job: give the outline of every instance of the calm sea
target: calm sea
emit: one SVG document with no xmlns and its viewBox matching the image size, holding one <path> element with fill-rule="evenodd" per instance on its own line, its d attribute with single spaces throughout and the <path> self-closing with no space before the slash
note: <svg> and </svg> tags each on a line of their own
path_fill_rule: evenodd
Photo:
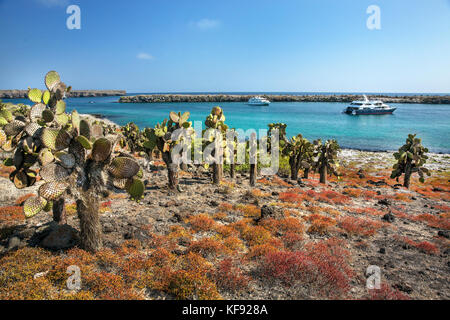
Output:
<svg viewBox="0 0 450 320">
<path fill-rule="evenodd" d="M 396 150 L 402 145 L 409 133 L 417 133 L 425 145 L 433 152 L 450 153 L 450 105 L 394 104 L 398 108 L 393 115 L 381 115 L 353 116 L 340 113 L 348 105 L 344 103 L 317 103 L 293 102 L 273 103 L 268 107 L 261 107 L 249 106 L 244 103 L 169 103 L 147 104 L 123 104 L 117 103 L 119 97 L 100 97 L 96 98 L 71 98 L 67 99 L 68 110 L 76 109 L 81 113 L 93 113 L 100 114 L 121 125 L 134 121 L 139 127 L 152 126 L 168 117 L 169 111 L 190 111 L 192 120 L 204 120 L 213 106 L 220 105 L 224 110 L 226 117 L 226 122 L 230 127 L 246 129 L 252 128 L 258 130 L 267 128 L 267 124 L 273 122 L 282 122 L 287 124 L 287 133 L 291 136 L 299 133 L 311 140 L 319 138 L 326 139 L 332 138 L 337 139 L 341 147 L 366 150 Z M 3 99 L 15 103 L 30 103 L 27 99 Z"/>
</svg>

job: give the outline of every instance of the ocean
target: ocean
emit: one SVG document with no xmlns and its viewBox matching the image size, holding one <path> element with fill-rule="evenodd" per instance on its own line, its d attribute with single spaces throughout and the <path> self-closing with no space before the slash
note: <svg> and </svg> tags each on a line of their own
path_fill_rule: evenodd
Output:
<svg viewBox="0 0 450 320">
<path fill-rule="evenodd" d="M 131 122 L 135 123 L 141 128 L 148 126 L 153 126 L 167 117 L 170 111 L 180 112 L 189 111 L 191 114 L 190 121 L 204 121 L 213 106 L 218 105 L 223 108 L 226 118 L 226 122 L 230 128 L 252 129 L 267 129 L 267 123 L 282 122 L 287 124 L 287 135 L 291 136 L 300 133 L 305 137 L 311 140 L 319 138 L 326 139 L 337 139 L 342 148 L 376 151 L 396 150 L 404 143 L 408 133 L 416 133 L 423 140 L 423 144 L 435 153 L 450 153 L 450 105 L 398 104 L 390 104 L 398 108 L 393 115 L 378 115 L 354 116 L 343 114 L 342 110 L 348 105 L 344 103 L 296 102 L 273 103 L 268 107 L 261 107 L 249 106 L 244 103 L 157 103 L 153 104 L 117 103 L 119 97 L 90 97 L 86 98 L 67 98 L 67 111 L 75 109 L 80 113 L 102 114 L 107 118 L 121 125 Z M 23 103 L 30 104 L 30 100 L 22 99 L 4 99 L 4 102 Z"/>
</svg>

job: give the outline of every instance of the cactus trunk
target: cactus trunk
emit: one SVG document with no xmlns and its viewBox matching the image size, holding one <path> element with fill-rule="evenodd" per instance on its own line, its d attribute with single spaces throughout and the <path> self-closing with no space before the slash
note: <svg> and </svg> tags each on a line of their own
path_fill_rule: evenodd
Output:
<svg viewBox="0 0 450 320">
<path fill-rule="evenodd" d="M 163 152 L 162 155 L 163 160 L 165 163 L 167 167 L 168 173 L 168 178 L 169 188 L 172 189 L 176 189 L 178 185 L 178 174 L 179 166 L 176 164 L 172 163 L 172 160 L 169 152 Z"/>
<path fill-rule="evenodd" d="M 213 166 L 213 183 L 215 184 L 219 184 L 223 177 L 223 165 L 221 164 L 214 163 Z"/>
<path fill-rule="evenodd" d="M 290 166 L 291 172 L 291 180 L 297 180 L 298 178 L 298 168 L 296 158 L 296 156 L 291 156 L 289 159 Z"/>
<path fill-rule="evenodd" d="M 304 168 L 304 173 L 303 178 L 305 179 L 309 179 L 309 174 L 310 170 L 311 169 L 307 168 L 305 170 Z"/>
<path fill-rule="evenodd" d="M 408 163 L 406 165 L 404 177 L 404 188 L 405 186 L 408 190 L 410 185 L 410 180 L 412 172 L 411 163 L 409 160 Z"/>
<path fill-rule="evenodd" d="M 80 235 L 81 245 L 84 250 L 91 252 L 96 252 L 102 248 L 102 230 L 100 222 L 99 213 L 99 200 L 97 196 L 92 192 L 84 192 L 82 198 L 76 201 L 77 211 L 78 216 L 80 220 Z"/>
<path fill-rule="evenodd" d="M 235 164 L 233 163 L 231 164 L 230 165 L 230 176 L 233 180 L 235 177 Z"/>
<path fill-rule="evenodd" d="M 251 186 L 255 186 L 256 185 L 257 169 L 257 165 L 255 164 L 250 164 L 250 184 Z"/>
<path fill-rule="evenodd" d="M 65 202 L 64 198 L 61 197 L 60 199 L 54 201 L 52 211 L 53 209 L 53 220 L 59 224 L 66 224 L 66 219 Z"/>
<path fill-rule="evenodd" d="M 327 177 L 327 167 L 326 165 L 322 165 L 319 170 L 320 174 L 320 183 L 325 184 L 326 184 L 327 180 L 326 175 Z"/>
</svg>

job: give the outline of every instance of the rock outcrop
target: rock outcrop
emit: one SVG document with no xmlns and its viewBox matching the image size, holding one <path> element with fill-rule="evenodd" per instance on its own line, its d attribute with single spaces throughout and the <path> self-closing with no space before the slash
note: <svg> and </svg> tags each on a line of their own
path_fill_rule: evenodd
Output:
<svg viewBox="0 0 450 320">
<path fill-rule="evenodd" d="M 186 94 L 152 94 L 150 95 L 122 96 L 119 100 L 120 103 L 153 103 L 176 102 L 246 102 L 255 95 L 239 95 L 217 94 L 200 94 L 196 95 Z M 347 103 L 356 100 L 362 100 L 361 95 L 344 94 L 342 95 L 330 95 L 318 94 L 316 95 L 262 95 L 272 102 L 340 102 Z M 409 96 L 395 96 L 373 95 L 367 97 L 372 100 L 381 100 L 387 103 L 403 103 L 426 104 L 450 104 L 450 95 L 444 96 L 419 95 Z"/>
</svg>

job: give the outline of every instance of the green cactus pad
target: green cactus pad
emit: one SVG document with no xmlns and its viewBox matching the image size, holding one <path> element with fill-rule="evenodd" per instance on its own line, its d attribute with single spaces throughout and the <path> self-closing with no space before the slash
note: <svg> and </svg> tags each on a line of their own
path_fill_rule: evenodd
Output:
<svg viewBox="0 0 450 320">
<path fill-rule="evenodd" d="M 47 201 L 47 203 L 45 207 L 42 209 L 46 212 L 50 212 L 53 208 L 53 201 Z"/>
<path fill-rule="evenodd" d="M 78 112 L 75 110 L 73 110 L 71 114 L 71 117 L 72 127 L 78 131 L 76 132 L 79 132 L 80 124 L 80 118 Z"/>
<path fill-rule="evenodd" d="M 50 99 L 50 93 L 47 89 L 43 94 L 42 96 L 42 100 L 44 104 L 48 104 L 48 103 Z"/>
<path fill-rule="evenodd" d="M 109 167 L 109 171 L 114 177 L 122 179 L 123 178 L 130 178 L 136 175 L 140 169 L 139 165 L 134 159 L 126 157 L 117 157 L 112 160 L 112 161 Z"/>
<path fill-rule="evenodd" d="M 77 140 L 83 147 L 84 148 L 88 150 L 92 149 L 92 144 L 85 136 L 81 135 L 76 138 Z"/>
<path fill-rule="evenodd" d="M 51 71 L 47 73 L 45 77 L 45 83 L 48 90 L 52 91 L 52 90 L 56 84 L 57 85 L 60 81 L 60 77 L 59 74 L 55 71 Z"/>
<path fill-rule="evenodd" d="M 79 124 L 79 134 L 89 139 L 91 138 L 91 127 L 89 123 L 86 120 L 82 119 Z"/>
<path fill-rule="evenodd" d="M 44 146 L 52 150 L 60 151 L 68 147 L 70 143 L 71 139 L 71 138 L 70 134 L 66 131 L 62 129 L 58 130 L 59 129 L 44 128 L 41 135 L 41 140 Z"/>
<path fill-rule="evenodd" d="M 15 136 L 20 133 L 24 129 L 25 125 L 25 123 L 21 121 L 17 120 L 14 120 L 12 121 L 3 127 L 4 132 L 9 136 Z"/>
<path fill-rule="evenodd" d="M 53 181 L 51 182 L 47 182 L 40 186 L 38 193 L 39 195 L 47 200 L 55 200 L 57 199 L 64 193 L 68 186 L 68 184 L 64 182 L 57 181 Z"/>
<path fill-rule="evenodd" d="M 40 212 L 45 208 L 47 204 L 47 200 L 41 197 L 30 197 L 25 201 L 23 209 L 26 218 L 30 218 L 34 216 Z"/>
<path fill-rule="evenodd" d="M 54 161 L 54 157 L 52 153 L 49 149 L 45 148 L 40 151 L 38 158 L 39 161 L 42 166 L 48 165 L 50 163 Z"/>
<path fill-rule="evenodd" d="M 63 113 L 61 114 L 57 114 L 55 117 L 56 122 L 61 126 L 63 127 L 64 126 L 69 122 L 69 116 L 67 114 Z"/>
<path fill-rule="evenodd" d="M 101 162 L 106 160 L 110 155 L 112 150 L 112 144 L 108 139 L 104 138 L 100 138 L 94 142 L 92 151 L 91 155 L 93 160 L 97 162 Z"/>
<path fill-rule="evenodd" d="M 8 122 L 5 118 L 1 117 L 0 118 L 0 126 L 4 126 L 4 125 L 8 124 Z"/>
<path fill-rule="evenodd" d="M 143 196 L 145 188 L 144 184 L 140 179 L 134 178 L 131 183 L 127 186 L 127 191 L 130 195 L 132 200 L 134 200 L 138 201 L 143 198 Z"/>
<path fill-rule="evenodd" d="M 28 92 L 28 97 L 32 102 L 36 103 L 40 103 L 42 99 L 42 94 L 41 90 L 34 88 L 36 89 L 30 89 Z"/>
<path fill-rule="evenodd" d="M 66 169 L 60 165 L 55 163 L 51 163 L 47 165 L 42 167 L 39 173 L 40 177 L 47 182 L 56 181 L 58 181 L 67 178 L 69 174 L 68 173 Z"/>
<path fill-rule="evenodd" d="M 13 119 L 13 115 L 11 111 L 6 109 L 2 109 L 4 110 L 0 110 L 0 117 L 3 117 L 6 121 L 11 122 Z"/>
<path fill-rule="evenodd" d="M 45 122 L 49 123 L 47 122 L 51 122 L 53 121 L 55 116 L 54 117 L 54 113 L 51 110 L 47 109 L 45 109 L 42 113 L 42 118 Z"/>
<path fill-rule="evenodd" d="M 66 103 L 62 100 L 58 100 L 56 104 L 55 111 L 56 115 L 59 115 L 64 113 L 66 109 Z"/>
</svg>

